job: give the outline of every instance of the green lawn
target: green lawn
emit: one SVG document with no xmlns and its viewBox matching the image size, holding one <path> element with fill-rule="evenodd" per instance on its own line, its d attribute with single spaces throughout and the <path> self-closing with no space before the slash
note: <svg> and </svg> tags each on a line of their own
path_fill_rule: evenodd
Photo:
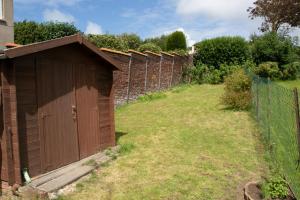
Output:
<svg viewBox="0 0 300 200">
<path fill-rule="evenodd" d="M 296 87 L 300 89 L 300 80 L 298 79 L 299 80 L 287 81 L 280 81 L 278 82 L 279 84 L 288 88 L 292 89 Z"/>
<path fill-rule="evenodd" d="M 172 200 L 180 200 L 191 199 L 195 200 L 226 199 L 231 200 L 242 197 L 242 188 L 247 181 L 260 179 L 261 175 L 266 173 L 266 165 L 263 159 L 262 147 L 259 141 L 255 124 L 247 112 L 237 112 L 226 109 L 218 102 L 223 91 L 223 86 L 199 85 L 189 87 L 185 86 L 166 93 L 166 97 L 148 102 L 138 102 L 118 109 L 116 113 L 116 124 L 119 137 L 118 142 L 121 146 L 123 154 L 108 165 L 102 167 L 93 175 L 91 179 L 82 183 L 73 194 L 61 198 L 80 200 L 89 199 L 140 200 L 157 199 Z"/>
</svg>

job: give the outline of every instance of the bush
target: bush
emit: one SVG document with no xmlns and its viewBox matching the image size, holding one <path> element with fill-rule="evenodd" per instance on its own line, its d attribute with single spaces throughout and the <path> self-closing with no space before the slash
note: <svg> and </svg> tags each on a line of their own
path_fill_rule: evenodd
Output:
<svg viewBox="0 0 300 200">
<path fill-rule="evenodd" d="M 196 54 L 195 52 L 194 58 L 195 64 L 200 63 L 205 64 L 209 66 L 214 66 L 218 70 L 222 64 L 230 65 L 235 64 L 240 65 L 247 61 L 250 57 L 250 52 L 248 46 L 248 44 L 244 38 L 240 37 L 220 37 L 217 38 L 205 40 L 195 45 L 196 49 Z"/>
<path fill-rule="evenodd" d="M 233 109 L 244 110 L 249 108 L 251 104 L 251 80 L 245 73 L 243 69 L 239 69 L 232 74 L 225 78 L 225 93 L 222 97 L 222 100 L 223 104 Z"/>
<path fill-rule="evenodd" d="M 286 37 L 278 35 L 277 33 L 271 32 L 265 34 L 261 36 L 257 36 L 255 35 L 251 37 L 250 47 L 254 61 L 257 64 L 270 61 L 279 63 L 279 65 L 283 65 L 292 62 L 296 61 L 300 58 L 299 57 L 296 52 L 297 50 L 290 37 Z"/>
<path fill-rule="evenodd" d="M 91 34 L 87 36 L 89 41 L 96 45 L 99 48 L 109 48 L 121 51 L 127 51 L 129 48 L 128 43 L 119 37 L 112 35 L 105 34 L 103 35 L 93 35 Z"/>
<path fill-rule="evenodd" d="M 166 46 L 168 51 L 177 50 L 181 49 L 185 50 L 187 49 L 187 45 L 186 38 L 184 33 L 180 31 L 177 31 L 171 34 L 167 37 L 167 41 Z"/>
<path fill-rule="evenodd" d="M 255 74 L 259 75 L 261 77 L 268 78 L 272 78 L 270 79 L 275 80 L 282 77 L 280 76 L 282 75 L 278 66 L 278 63 L 274 62 L 264 62 L 266 63 L 262 63 L 259 65 L 254 70 Z"/>
<path fill-rule="evenodd" d="M 156 53 L 160 53 L 162 50 L 161 48 L 153 43 L 146 43 L 142 45 L 138 48 L 138 51 L 142 52 L 149 51 Z"/>
<path fill-rule="evenodd" d="M 296 63 L 292 63 L 285 65 L 284 64 L 281 68 L 282 72 L 281 79 L 284 80 L 293 80 L 297 79 L 297 75 L 299 70 L 300 65 L 299 65 L 300 63 L 298 63 L 294 62 Z"/>
</svg>

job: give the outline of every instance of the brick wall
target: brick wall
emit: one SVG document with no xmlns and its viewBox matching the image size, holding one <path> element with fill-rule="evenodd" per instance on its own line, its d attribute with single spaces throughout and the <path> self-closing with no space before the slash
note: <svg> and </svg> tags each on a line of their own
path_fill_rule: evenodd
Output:
<svg viewBox="0 0 300 200">
<path fill-rule="evenodd" d="M 148 56 L 147 71 L 146 91 L 149 92 L 154 92 L 159 90 L 159 81 L 160 71 L 161 55 L 150 52 L 146 52 L 147 56 Z"/>
<path fill-rule="evenodd" d="M 172 77 L 173 59 L 173 57 L 175 56 L 164 53 L 162 53 L 162 57 L 161 72 L 160 90 L 164 90 L 169 88 Z"/>
<path fill-rule="evenodd" d="M 182 56 L 175 54 L 173 55 L 166 53 L 157 54 L 149 51 L 142 53 L 135 51 L 131 50 L 127 53 L 125 53 L 109 49 L 102 48 L 101 50 L 109 56 L 113 58 L 119 65 L 120 71 L 114 71 L 115 95 L 115 104 L 120 105 L 125 103 L 136 99 L 140 96 L 150 92 L 165 90 L 180 83 L 182 79 L 182 72 L 185 65 L 192 63 L 192 57 L 186 56 Z"/>
<path fill-rule="evenodd" d="M 129 66 L 131 58 L 131 54 L 123 53 L 124 52 L 115 51 L 108 49 L 102 48 L 101 50 L 114 59 L 119 66 L 120 70 L 118 71 L 114 71 L 114 84 L 115 100 L 115 104 L 120 105 L 120 104 L 124 104 L 127 100 L 128 95 L 129 71 Z"/>
</svg>

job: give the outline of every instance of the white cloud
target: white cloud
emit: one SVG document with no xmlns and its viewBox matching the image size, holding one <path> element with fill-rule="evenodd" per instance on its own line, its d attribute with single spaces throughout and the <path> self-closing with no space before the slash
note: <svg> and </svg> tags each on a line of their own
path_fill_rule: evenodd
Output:
<svg viewBox="0 0 300 200">
<path fill-rule="evenodd" d="M 87 34 L 102 34 L 102 30 L 101 26 L 93 22 L 89 21 L 88 22 L 85 32 Z"/>
<path fill-rule="evenodd" d="M 248 17 L 248 15 L 246 11 L 248 7 L 252 5 L 254 0 L 177 0 L 177 7 L 176 9 L 177 13 L 183 16 L 203 16 L 212 19 L 222 20 L 223 19 L 227 20 L 228 19 L 232 20 L 235 19 L 239 19 L 243 18 Z"/>
<path fill-rule="evenodd" d="M 47 21 L 53 21 L 64 22 L 68 22 L 70 23 L 75 22 L 75 18 L 72 15 L 65 13 L 62 12 L 57 9 L 46 9 L 43 13 L 44 20 Z"/>
</svg>

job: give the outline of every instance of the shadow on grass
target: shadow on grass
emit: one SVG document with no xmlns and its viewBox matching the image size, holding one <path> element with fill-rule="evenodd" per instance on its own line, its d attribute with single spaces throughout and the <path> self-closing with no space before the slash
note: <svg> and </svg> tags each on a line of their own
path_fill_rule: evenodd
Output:
<svg viewBox="0 0 300 200">
<path fill-rule="evenodd" d="M 117 131 L 116 134 L 116 143 L 118 144 L 119 141 L 121 137 L 122 137 L 128 134 L 129 133 L 121 132 Z"/>
</svg>

